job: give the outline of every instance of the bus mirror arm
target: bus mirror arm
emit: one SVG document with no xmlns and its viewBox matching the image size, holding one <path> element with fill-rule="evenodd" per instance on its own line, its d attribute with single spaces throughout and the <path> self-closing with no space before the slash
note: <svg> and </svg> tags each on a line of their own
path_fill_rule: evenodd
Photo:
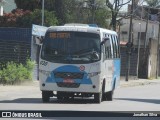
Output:
<svg viewBox="0 0 160 120">
<path fill-rule="evenodd" d="M 42 45 L 44 38 L 43 36 L 39 36 L 41 37 L 36 37 L 36 43 L 40 45 Z"/>
<path fill-rule="evenodd" d="M 110 39 L 107 37 L 106 39 L 105 37 L 101 43 L 101 45 L 105 44 L 106 41 Z"/>
</svg>

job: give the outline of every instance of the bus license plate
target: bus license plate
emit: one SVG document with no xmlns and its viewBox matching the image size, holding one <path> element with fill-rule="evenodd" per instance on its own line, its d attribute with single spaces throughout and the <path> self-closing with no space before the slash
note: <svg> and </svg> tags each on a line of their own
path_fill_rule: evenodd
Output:
<svg viewBox="0 0 160 120">
<path fill-rule="evenodd" d="M 74 80 L 70 79 L 64 79 L 63 82 L 66 83 L 74 83 Z"/>
</svg>

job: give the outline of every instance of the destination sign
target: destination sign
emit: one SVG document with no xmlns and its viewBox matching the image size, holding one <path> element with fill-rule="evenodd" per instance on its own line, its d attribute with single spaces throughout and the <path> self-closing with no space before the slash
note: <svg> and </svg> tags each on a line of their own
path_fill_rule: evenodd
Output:
<svg viewBox="0 0 160 120">
<path fill-rule="evenodd" d="M 49 37 L 53 39 L 60 38 L 64 39 L 69 38 L 70 38 L 70 33 L 64 33 L 66 32 L 58 33 L 51 32 L 50 34 L 49 32 Z"/>
</svg>

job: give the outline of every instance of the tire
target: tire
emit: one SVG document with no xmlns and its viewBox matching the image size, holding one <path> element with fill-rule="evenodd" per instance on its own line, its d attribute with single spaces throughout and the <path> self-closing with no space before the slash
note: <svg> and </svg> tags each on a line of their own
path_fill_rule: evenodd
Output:
<svg viewBox="0 0 160 120">
<path fill-rule="evenodd" d="M 94 95 L 94 99 L 95 103 L 101 103 L 102 101 L 102 91 L 101 89 L 100 93 L 95 93 Z"/>
<path fill-rule="evenodd" d="M 113 91 L 110 91 L 106 93 L 106 97 L 107 99 L 105 100 L 109 101 L 112 101 L 113 99 Z"/>
<path fill-rule="evenodd" d="M 50 96 L 52 92 L 48 91 L 42 91 L 42 100 L 44 103 L 49 102 L 50 98 Z"/>
<path fill-rule="evenodd" d="M 101 93 L 95 93 L 94 95 L 94 99 L 95 103 L 101 103 L 102 99 L 101 95 L 102 97 Z"/>
<path fill-rule="evenodd" d="M 105 82 L 103 82 L 102 91 L 102 101 L 106 101 L 107 99 L 105 91 Z"/>
<path fill-rule="evenodd" d="M 107 102 L 108 101 L 112 101 L 113 100 L 113 96 L 115 88 L 115 81 L 112 89 L 112 90 L 106 93 Z"/>
</svg>

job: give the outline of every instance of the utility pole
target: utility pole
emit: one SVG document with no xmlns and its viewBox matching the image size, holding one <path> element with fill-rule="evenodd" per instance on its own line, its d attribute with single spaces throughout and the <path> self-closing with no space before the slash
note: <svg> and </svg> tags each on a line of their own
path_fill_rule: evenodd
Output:
<svg viewBox="0 0 160 120">
<path fill-rule="evenodd" d="M 128 43 L 126 44 L 127 48 L 127 58 L 126 71 L 126 81 L 128 81 L 129 74 L 130 68 L 130 59 L 131 53 L 131 49 L 133 45 L 131 38 L 132 40 L 132 29 L 133 25 L 132 27 L 133 12 L 134 0 L 132 0 L 131 9 L 130 15 L 131 13 L 130 18 L 130 23 L 129 32 Z"/>
<path fill-rule="evenodd" d="M 158 38 L 157 51 L 157 67 L 156 74 L 156 78 L 158 78 L 159 74 L 159 49 L 160 45 L 159 47 L 160 37 L 160 13 L 159 15 L 159 27 Z"/>
<path fill-rule="evenodd" d="M 137 64 L 137 79 L 139 75 L 139 70 L 138 72 L 139 68 L 139 60 L 140 50 L 140 46 L 141 34 L 141 23 L 139 23 L 140 28 L 140 32 L 138 40 L 138 51 Z"/>
<path fill-rule="evenodd" d="M 147 31 L 148 33 L 148 29 L 149 17 L 150 8 L 148 7 L 147 15 L 147 19 L 146 26 L 145 34 L 144 47 L 144 61 L 145 59 L 146 51 L 146 47 L 148 36 Z"/>
<path fill-rule="evenodd" d="M 44 24 L 44 0 L 42 0 L 42 27 Z"/>
<path fill-rule="evenodd" d="M 92 15 L 92 23 L 94 24 L 95 11 L 95 6 L 96 8 L 95 4 L 95 0 L 92 0 L 91 3 Z"/>
<path fill-rule="evenodd" d="M 140 52 L 140 47 L 141 49 L 140 45 L 141 47 L 141 41 L 140 43 L 141 39 L 141 25 L 142 25 L 140 21 L 139 25 L 140 27 L 140 31 L 138 41 L 138 51 L 137 64 L 137 79 L 139 75 L 139 64 Z M 142 8 L 141 16 L 140 20 L 142 20 L 143 9 L 143 5 L 141 8 Z"/>
</svg>

